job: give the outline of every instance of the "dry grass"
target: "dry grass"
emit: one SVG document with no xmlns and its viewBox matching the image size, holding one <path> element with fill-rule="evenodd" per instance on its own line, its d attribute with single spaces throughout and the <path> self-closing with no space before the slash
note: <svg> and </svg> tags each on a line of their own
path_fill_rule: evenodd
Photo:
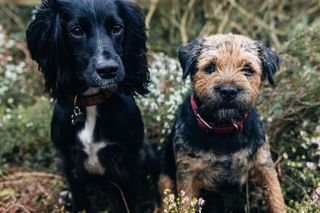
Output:
<svg viewBox="0 0 320 213">
<path fill-rule="evenodd" d="M 57 205 L 58 195 L 62 187 L 62 180 L 61 176 L 55 174 L 38 172 L 17 172 L 0 178 L 0 212 L 5 213 L 10 213 L 21 212 L 25 213 L 48 212 L 63 212 L 64 210 L 62 206 Z"/>
</svg>

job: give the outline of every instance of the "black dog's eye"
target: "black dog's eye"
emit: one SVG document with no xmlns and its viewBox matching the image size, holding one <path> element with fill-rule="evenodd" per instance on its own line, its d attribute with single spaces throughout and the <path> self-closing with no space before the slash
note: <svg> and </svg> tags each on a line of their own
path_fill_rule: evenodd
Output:
<svg viewBox="0 0 320 213">
<path fill-rule="evenodd" d="M 80 27 L 76 27 L 74 28 L 69 32 L 74 36 L 77 37 L 81 37 L 85 34 L 84 33 Z"/>
<path fill-rule="evenodd" d="M 205 72 L 209 73 L 209 74 L 214 72 L 216 69 L 216 65 L 214 64 L 210 64 L 208 65 L 204 68 Z"/>
<path fill-rule="evenodd" d="M 242 70 L 246 76 L 251 76 L 254 72 L 253 68 L 248 64 L 246 64 L 242 69 Z"/>
<path fill-rule="evenodd" d="M 115 25 L 115 27 L 114 25 L 111 32 L 114 34 L 118 34 L 122 32 L 123 28 L 123 27 L 119 25 Z"/>
</svg>

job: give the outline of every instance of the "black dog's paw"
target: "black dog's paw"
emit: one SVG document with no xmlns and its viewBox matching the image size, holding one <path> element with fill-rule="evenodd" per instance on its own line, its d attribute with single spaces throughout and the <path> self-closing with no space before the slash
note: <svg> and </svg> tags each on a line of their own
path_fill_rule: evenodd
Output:
<svg viewBox="0 0 320 213">
<path fill-rule="evenodd" d="M 66 190 L 60 192 L 58 200 L 59 204 L 60 204 L 66 207 L 67 210 L 71 210 L 72 208 L 72 196 L 70 191 Z"/>
</svg>

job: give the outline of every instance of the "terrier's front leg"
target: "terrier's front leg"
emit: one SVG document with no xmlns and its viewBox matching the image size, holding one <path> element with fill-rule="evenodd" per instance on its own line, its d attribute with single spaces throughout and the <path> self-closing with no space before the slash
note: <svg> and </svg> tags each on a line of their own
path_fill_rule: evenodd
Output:
<svg viewBox="0 0 320 213">
<path fill-rule="evenodd" d="M 286 211 L 285 204 L 281 188 L 275 168 L 272 160 L 270 151 L 269 144 L 266 144 L 259 149 L 253 162 L 253 174 L 257 183 L 262 186 L 266 187 L 267 191 L 267 202 L 268 212 L 275 213 L 285 213 Z"/>
</svg>

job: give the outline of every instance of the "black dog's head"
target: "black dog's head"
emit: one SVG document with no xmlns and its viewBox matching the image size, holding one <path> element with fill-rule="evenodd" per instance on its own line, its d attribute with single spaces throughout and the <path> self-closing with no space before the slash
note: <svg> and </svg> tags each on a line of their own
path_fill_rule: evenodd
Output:
<svg viewBox="0 0 320 213">
<path fill-rule="evenodd" d="M 147 93 L 147 86 L 149 79 L 149 75 L 146 55 L 147 51 L 146 44 L 147 39 L 143 17 L 138 7 L 130 1 L 122 0 L 42 0 L 42 3 L 36 11 L 34 20 L 32 21 L 27 30 L 27 43 L 33 59 L 37 61 L 40 69 L 43 73 L 45 78 L 46 89 L 53 98 L 63 99 L 70 95 L 75 95 L 84 91 L 89 87 L 114 90 L 116 88 L 125 92 L 130 95 L 136 93 L 143 94 Z"/>
<path fill-rule="evenodd" d="M 227 120 L 240 118 L 244 112 L 250 110 L 255 103 L 259 92 L 262 80 L 267 78 L 271 84 L 274 84 L 273 75 L 276 71 L 279 63 L 279 59 L 276 53 L 262 44 L 244 36 L 231 34 L 216 35 L 195 40 L 179 50 L 179 58 L 183 71 L 184 79 L 190 74 L 194 90 L 197 96 L 215 117 L 218 120 Z"/>
</svg>

